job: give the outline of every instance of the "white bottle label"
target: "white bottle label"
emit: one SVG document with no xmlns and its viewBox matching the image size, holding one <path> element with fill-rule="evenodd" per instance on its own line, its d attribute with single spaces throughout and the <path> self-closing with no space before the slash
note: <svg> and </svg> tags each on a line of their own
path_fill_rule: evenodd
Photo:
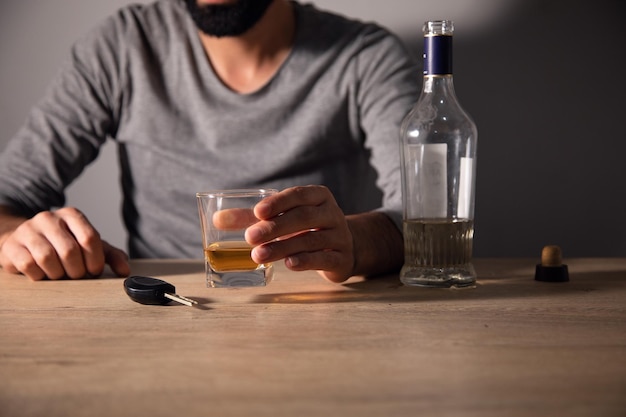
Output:
<svg viewBox="0 0 626 417">
<path fill-rule="evenodd" d="M 413 165 L 411 169 L 415 175 L 407 175 L 408 186 L 413 190 L 417 190 L 414 194 L 416 201 L 409 202 L 407 215 L 411 218 L 447 218 L 447 144 L 421 144 L 419 145 L 411 145 L 407 146 L 408 159 Z"/>
<path fill-rule="evenodd" d="M 472 188 L 473 158 L 462 157 L 460 161 L 459 195 L 458 197 L 457 216 L 459 218 L 470 219 L 471 196 L 473 191 Z"/>
</svg>

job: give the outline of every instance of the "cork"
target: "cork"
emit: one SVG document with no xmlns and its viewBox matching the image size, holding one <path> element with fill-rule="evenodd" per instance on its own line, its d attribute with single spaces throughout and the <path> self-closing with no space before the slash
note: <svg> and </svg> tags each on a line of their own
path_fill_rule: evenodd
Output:
<svg viewBox="0 0 626 417">
<path fill-rule="evenodd" d="M 548 245 L 543 248 L 541 255 L 541 264 L 536 265 L 535 280 L 546 282 L 568 282 L 569 280 L 568 266 L 563 264 L 562 252 L 559 246 L 553 245 Z"/>
<path fill-rule="evenodd" d="M 554 267 L 562 265 L 562 253 L 560 247 L 555 245 L 548 245 L 543 248 L 541 255 L 541 265 L 547 267 Z"/>
</svg>

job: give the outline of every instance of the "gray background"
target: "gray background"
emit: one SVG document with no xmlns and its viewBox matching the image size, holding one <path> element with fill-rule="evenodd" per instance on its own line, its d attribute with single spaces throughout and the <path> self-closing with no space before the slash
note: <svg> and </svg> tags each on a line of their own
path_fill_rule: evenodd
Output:
<svg viewBox="0 0 626 417">
<path fill-rule="evenodd" d="M 566 257 L 583 256 L 626 256 L 626 203 L 624 158 L 626 154 L 625 14 L 620 0 L 384 0 L 316 0 L 317 6 L 364 19 L 377 21 L 398 33 L 416 55 L 421 56 L 421 25 L 424 20 L 447 18 L 456 21 L 455 54 L 455 84 L 458 97 L 479 126 L 479 148 L 475 248 L 475 256 L 538 256 L 545 244 L 560 244 Z M 0 150 L 23 122 L 28 110 L 41 96 L 72 42 L 101 19 L 130 1 L 124 0 L 0 0 Z M 82 209 L 110 242 L 125 248 L 125 233 L 120 220 L 120 198 L 114 145 L 110 144 L 103 149 L 101 156 L 68 191 L 68 203 Z"/>
</svg>

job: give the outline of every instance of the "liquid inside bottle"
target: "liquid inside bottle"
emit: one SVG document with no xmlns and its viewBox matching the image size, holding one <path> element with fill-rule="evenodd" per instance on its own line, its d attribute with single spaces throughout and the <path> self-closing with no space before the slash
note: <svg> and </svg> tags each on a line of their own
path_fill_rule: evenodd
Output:
<svg viewBox="0 0 626 417">
<path fill-rule="evenodd" d="M 473 221 L 465 219 L 461 220 L 435 219 L 404 220 L 405 252 L 405 263 L 401 272 L 402 282 L 407 285 L 416 286 L 441 287 L 460 287 L 473 286 L 475 282 L 475 273 L 471 262 L 473 238 Z"/>
</svg>

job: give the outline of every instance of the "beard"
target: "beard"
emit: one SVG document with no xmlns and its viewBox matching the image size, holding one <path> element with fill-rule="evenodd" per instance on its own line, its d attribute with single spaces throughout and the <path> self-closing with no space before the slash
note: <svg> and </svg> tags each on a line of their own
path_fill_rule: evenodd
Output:
<svg viewBox="0 0 626 417">
<path fill-rule="evenodd" d="M 234 3 L 230 4 L 216 4 L 198 5 L 196 0 L 185 0 L 186 7 L 191 17 L 198 29 L 207 35 L 218 37 L 229 37 L 238 36 L 246 32 L 258 22 L 265 12 L 273 0 L 238 0 Z"/>
</svg>

